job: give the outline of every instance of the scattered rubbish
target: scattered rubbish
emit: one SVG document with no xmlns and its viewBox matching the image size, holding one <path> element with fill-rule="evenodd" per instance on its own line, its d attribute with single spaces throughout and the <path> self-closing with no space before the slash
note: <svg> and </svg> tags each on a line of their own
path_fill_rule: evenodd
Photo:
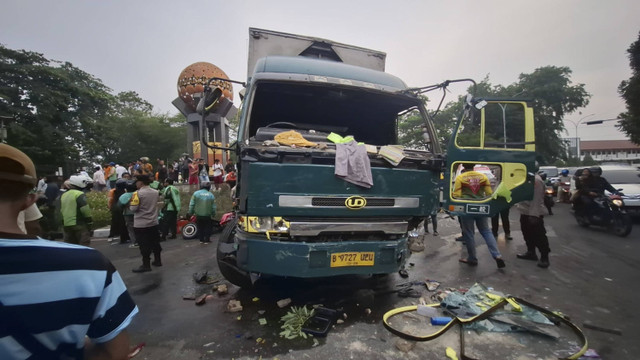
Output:
<svg viewBox="0 0 640 360">
<path fill-rule="evenodd" d="M 320 308 L 315 309 L 314 315 L 305 322 L 302 327 L 301 330 L 305 333 L 315 336 L 326 336 L 328 333 L 331 327 L 339 315 L 339 311 L 322 307 L 318 307 Z M 369 315 L 371 311 L 369 308 L 364 311 Z M 370 310 L 368 314 L 366 310 Z"/>
<path fill-rule="evenodd" d="M 209 342 L 211 343 L 204 344 L 203 347 L 208 347 L 215 344 L 215 342 Z"/>
<path fill-rule="evenodd" d="M 259 315 L 262 315 L 267 311 L 263 310 L 259 310 L 257 311 Z"/>
<path fill-rule="evenodd" d="M 237 316 L 237 319 L 236 317 L 237 321 L 243 320 L 242 319 L 242 315 L 238 315 L 240 316 Z"/>
<path fill-rule="evenodd" d="M 259 337 L 259 338 L 256 339 L 256 343 L 260 343 L 264 340 L 263 339 Z"/>
<path fill-rule="evenodd" d="M 415 264 L 410 262 L 409 265 L 411 267 L 415 266 Z"/>
<path fill-rule="evenodd" d="M 206 303 L 206 299 L 208 295 L 206 294 L 200 296 L 195 299 L 195 304 L 198 305 L 202 305 Z"/>
<path fill-rule="evenodd" d="M 583 322 L 584 327 L 589 329 L 607 333 L 618 335 L 622 335 L 622 331 L 620 329 L 614 328 L 608 328 L 596 325 L 589 322 Z"/>
<path fill-rule="evenodd" d="M 431 317 L 435 317 L 438 313 L 438 312 L 435 307 L 423 305 L 418 305 L 417 308 L 417 313 L 423 316 Z"/>
<path fill-rule="evenodd" d="M 342 315 L 345 321 L 348 317 L 349 316 L 345 313 L 342 313 L 344 314 Z"/>
<path fill-rule="evenodd" d="M 222 284 L 222 285 L 217 286 L 216 290 L 218 294 L 219 295 L 223 295 L 228 293 L 228 288 L 226 284 Z"/>
<path fill-rule="evenodd" d="M 294 306 L 290 308 L 288 313 L 281 317 L 280 322 L 284 323 L 281 327 L 282 331 L 278 335 L 287 339 L 293 339 L 299 337 L 307 338 L 308 336 L 302 329 L 303 325 L 312 317 L 315 315 L 315 309 L 309 309 L 305 306 L 299 307 Z"/>
<path fill-rule="evenodd" d="M 555 327 L 563 325 L 571 329 L 577 338 L 580 348 L 573 354 L 565 359 L 577 359 L 587 351 L 587 340 L 582 331 L 566 317 L 516 297 L 506 296 L 494 290 L 490 294 L 485 286 L 476 283 L 470 288 L 450 291 L 443 301 L 436 304 L 429 304 L 452 316 L 450 317 L 431 317 L 431 324 L 444 326 L 434 333 L 426 335 L 416 335 L 399 330 L 390 325 L 390 319 L 397 315 L 418 310 L 419 305 L 399 307 L 386 312 L 383 316 L 383 324 L 389 331 L 405 340 L 414 341 L 426 341 L 434 339 L 440 336 L 450 329 L 456 327 L 460 328 L 460 358 L 466 358 L 464 348 L 464 333 L 472 331 L 487 331 L 502 332 L 527 331 L 534 334 L 554 338 L 560 337 Z M 622 332 L 617 329 L 609 329 L 597 327 L 603 331 Z M 486 310 L 481 309 L 478 304 L 482 305 Z"/>
<path fill-rule="evenodd" d="M 258 321 L 260 325 L 265 325 L 267 324 L 267 320 L 264 318 L 259 318 Z"/>
<path fill-rule="evenodd" d="M 292 301 L 291 298 L 285 298 L 287 299 L 282 299 L 278 301 L 277 300 L 277 304 L 279 308 L 283 308 L 289 305 L 291 302 Z"/>
<path fill-rule="evenodd" d="M 451 347 L 447 347 L 445 353 L 448 358 L 454 360 L 458 360 L 457 353 Z"/>
<path fill-rule="evenodd" d="M 399 275 L 403 278 L 407 278 L 409 276 L 407 271 L 408 270 L 402 269 L 398 271 Z"/>
<path fill-rule="evenodd" d="M 238 312 L 243 310 L 243 308 L 240 301 L 236 300 L 230 300 L 227 306 L 227 310 L 230 312 Z"/>
<path fill-rule="evenodd" d="M 251 300 L 254 302 L 258 302 L 260 299 L 257 297 L 255 297 Z"/>
<path fill-rule="evenodd" d="M 319 345 L 319 341 L 315 338 L 313 338 L 313 342 L 312 347 L 315 347 Z"/>
<path fill-rule="evenodd" d="M 395 344 L 396 348 L 401 351 L 406 353 L 413 349 L 415 347 L 416 343 L 412 341 L 408 341 L 403 339 L 398 339 Z"/>
<path fill-rule="evenodd" d="M 367 308 L 364 310 L 365 314 L 365 315 L 369 316 L 371 313 L 372 312 L 371 309 Z"/>
<path fill-rule="evenodd" d="M 182 299 L 185 300 L 194 300 L 196 299 L 195 295 L 191 294 L 186 294 L 182 296 Z"/>
<path fill-rule="evenodd" d="M 593 349 L 588 349 L 579 359 L 579 360 L 584 359 L 584 360 L 591 359 L 601 359 L 601 358 L 597 352 Z"/>
<path fill-rule="evenodd" d="M 141 351 L 146 345 L 144 342 L 137 345 L 132 349 L 128 355 L 128 359 L 130 359 L 138 355 Z"/>
<path fill-rule="evenodd" d="M 425 284 L 428 290 L 430 291 L 434 291 L 439 287 L 441 283 L 437 281 L 427 279 L 425 282 Z"/>
<path fill-rule="evenodd" d="M 445 325 L 451 322 L 453 318 L 449 317 L 431 317 L 431 319 L 430 321 L 432 325 Z"/>
<path fill-rule="evenodd" d="M 337 319 L 336 322 L 336 324 L 343 324 L 344 322 L 345 321 L 341 319 Z"/>
<path fill-rule="evenodd" d="M 607 277 L 603 278 L 607 281 L 613 281 L 613 279 L 609 278 L 605 278 Z"/>
<path fill-rule="evenodd" d="M 408 297 L 416 298 L 420 298 L 421 297 L 421 293 L 412 287 L 419 285 L 423 285 L 421 284 L 423 283 L 415 281 L 417 282 L 410 282 L 399 284 L 396 286 L 400 288 L 397 290 L 398 296 L 405 298 Z"/>
<path fill-rule="evenodd" d="M 206 271 L 202 273 L 194 273 L 193 276 L 194 281 L 199 284 L 213 284 L 219 282 L 222 278 L 218 276 L 219 277 L 216 277 L 208 275 L 208 271 Z"/>
</svg>

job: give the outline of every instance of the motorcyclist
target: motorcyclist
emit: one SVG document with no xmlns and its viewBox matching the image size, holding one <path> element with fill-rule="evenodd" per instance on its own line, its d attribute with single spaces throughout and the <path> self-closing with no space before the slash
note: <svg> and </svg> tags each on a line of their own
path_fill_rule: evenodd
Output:
<svg viewBox="0 0 640 360">
<path fill-rule="evenodd" d="M 552 208 L 554 204 L 553 199 L 551 195 L 547 194 L 546 190 L 545 188 L 544 203 L 544 204 L 547 209 L 549 215 L 553 215 L 553 212 L 551 208 Z M 547 174 L 543 172 L 539 172 L 539 175 L 544 183 L 546 188 L 548 186 L 547 181 Z"/>
<path fill-rule="evenodd" d="M 594 166 L 589 168 L 591 176 L 584 180 L 583 181 L 583 191 L 587 196 L 583 196 L 583 199 L 588 199 L 586 210 L 593 214 L 597 214 L 599 207 L 597 203 L 593 199 L 604 196 L 604 191 L 606 190 L 613 194 L 624 195 L 616 190 L 605 178 L 601 176 L 603 170 L 598 166 Z"/>
</svg>

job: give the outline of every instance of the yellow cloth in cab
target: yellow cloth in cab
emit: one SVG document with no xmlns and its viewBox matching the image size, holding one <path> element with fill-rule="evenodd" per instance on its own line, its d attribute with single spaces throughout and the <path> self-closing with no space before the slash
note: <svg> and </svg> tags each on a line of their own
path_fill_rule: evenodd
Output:
<svg viewBox="0 0 640 360">
<path fill-rule="evenodd" d="M 286 132 L 279 133 L 274 136 L 274 140 L 281 144 L 288 145 L 292 145 L 304 147 L 314 147 L 318 145 L 305 139 L 301 134 L 294 130 L 284 131 Z"/>
<path fill-rule="evenodd" d="M 500 182 L 500 183 L 494 192 L 492 196 L 492 199 L 497 199 L 497 197 L 504 197 L 505 199 L 508 203 L 512 202 L 511 191 L 503 182 Z"/>
</svg>

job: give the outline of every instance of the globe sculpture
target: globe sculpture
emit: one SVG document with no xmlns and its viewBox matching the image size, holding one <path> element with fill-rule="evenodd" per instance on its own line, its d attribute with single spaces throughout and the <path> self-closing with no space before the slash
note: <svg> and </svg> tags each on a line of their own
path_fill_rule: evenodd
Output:
<svg viewBox="0 0 640 360">
<path fill-rule="evenodd" d="M 219 67 L 207 62 L 197 62 L 188 66 L 180 73 L 177 84 L 178 96 L 194 111 L 197 105 L 200 94 L 204 91 L 204 87 L 210 79 L 214 77 L 228 79 L 228 77 Z M 233 102 L 233 90 L 231 82 L 220 80 L 215 80 L 210 84 L 215 90 L 216 86 L 222 90 L 222 97 L 227 99 Z"/>
</svg>

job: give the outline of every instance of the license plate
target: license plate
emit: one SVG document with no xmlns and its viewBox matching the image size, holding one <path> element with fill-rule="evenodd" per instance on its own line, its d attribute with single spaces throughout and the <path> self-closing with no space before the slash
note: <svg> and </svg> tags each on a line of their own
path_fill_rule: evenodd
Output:
<svg viewBox="0 0 640 360">
<path fill-rule="evenodd" d="M 335 253 L 331 254 L 331 261 L 330 266 L 333 267 L 360 266 L 373 266 L 374 264 L 375 252 L 344 252 L 342 253 Z"/>
</svg>

